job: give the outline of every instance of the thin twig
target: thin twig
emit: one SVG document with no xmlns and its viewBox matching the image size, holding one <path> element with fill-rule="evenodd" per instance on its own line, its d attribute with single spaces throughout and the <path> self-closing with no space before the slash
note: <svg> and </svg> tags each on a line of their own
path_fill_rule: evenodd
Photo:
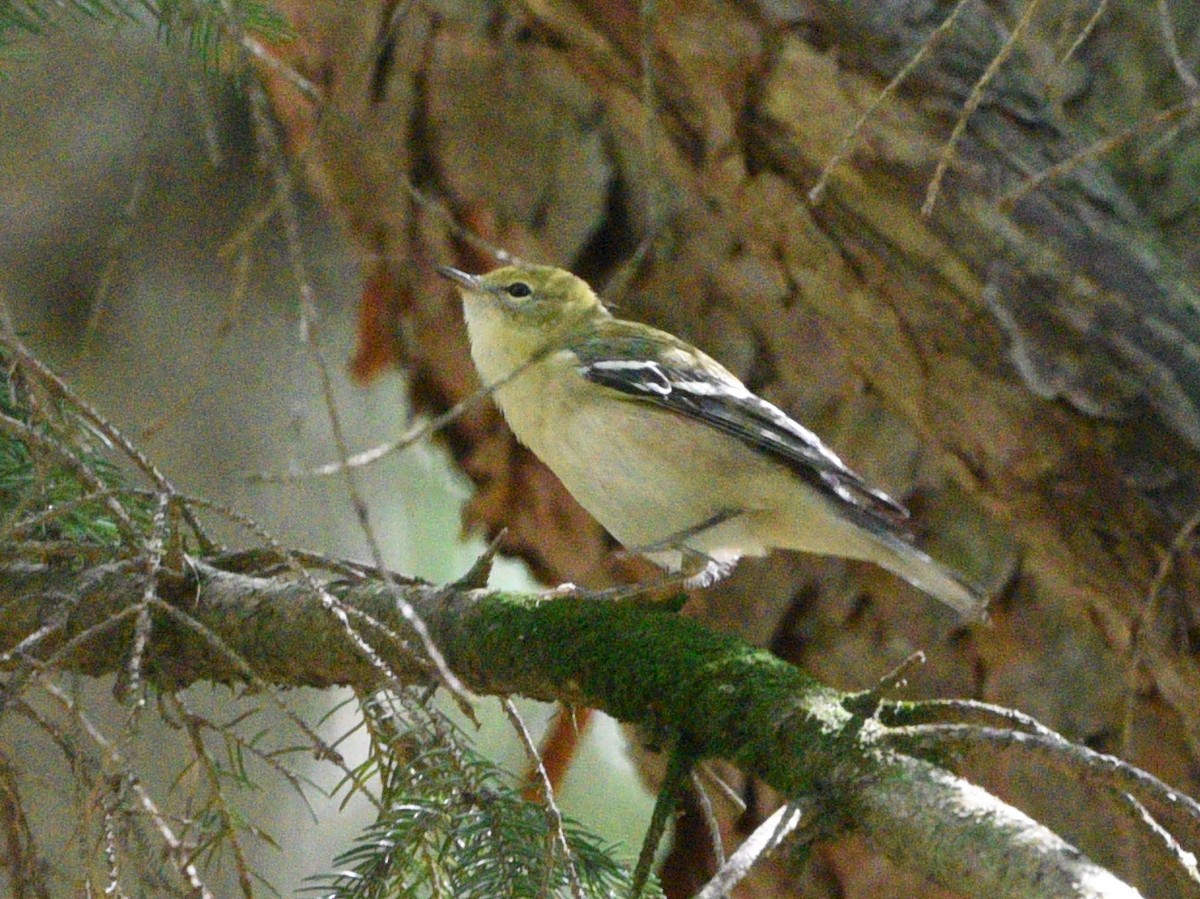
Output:
<svg viewBox="0 0 1200 899">
<path fill-rule="evenodd" d="M 138 607 L 131 605 L 93 625 L 71 639 L 43 661 L 28 655 L 24 655 L 20 666 L 10 676 L 0 697 L 0 715 L 13 707 L 28 680 L 39 670 L 54 670 L 59 661 L 92 640 L 97 638 L 136 614 Z M 15 648 L 9 651 L 15 658 L 16 652 Z"/>
<path fill-rule="evenodd" d="M 907 685 L 907 679 L 910 673 L 924 665 L 927 659 L 924 651 L 918 650 L 913 652 L 883 676 L 879 680 L 871 692 L 876 695 L 880 695 L 902 689 Z"/>
<path fill-rule="evenodd" d="M 307 560 L 317 559 L 323 567 L 328 567 L 325 557 L 307 553 L 294 553 L 252 518 L 225 505 L 195 497 L 185 497 L 188 502 L 210 510 L 245 528 L 263 542 L 283 563 L 287 570 L 293 573 L 318 596 L 325 608 L 337 618 L 354 645 L 367 661 L 399 692 L 403 686 L 375 650 L 351 625 L 349 619 L 360 621 L 390 640 L 408 655 L 417 666 L 429 671 L 433 663 L 416 652 L 404 638 L 370 614 L 343 603 L 312 575 L 303 563 Z M 392 585 L 420 583 L 375 566 L 366 570 L 383 580 L 389 575 Z M 351 570 L 354 577 L 361 579 L 361 570 Z M 204 564 L 216 567 L 211 558 Z"/>
<path fill-rule="evenodd" d="M 660 219 L 663 202 L 661 178 L 655 176 L 655 153 L 660 137 L 658 123 L 654 57 L 656 32 L 658 21 L 658 0 L 640 0 L 640 48 L 642 124 L 643 133 L 642 140 L 647 166 L 651 173 L 646 194 L 646 219 L 654 223 Z"/>
<path fill-rule="evenodd" d="M 0 319 L 0 344 L 10 350 L 24 368 L 32 372 L 51 392 L 70 405 L 82 418 L 91 423 L 99 434 L 123 452 L 138 469 L 142 471 L 158 490 L 171 496 L 178 492 L 173 485 L 138 447 L 134 444 L 106 418 L 80 396 L 66 382 L 29 350 L 12 329 L 5 313 Z M 210 551 L 215 547 L 206 532 L 191 512 L 185 509 L 184 517 L 204 551 Z"/>
<path fill-rule="evenodd" d="M 522 265 L 522 258 L 492 243 L 473 230 L 462 225 L 452 211 L 442 203 L 423 191 L 404 172 L 396 172 L 393 176 L 418 205 L 441 221 L 451 235 L 474 249 L 491 256 L 504 265 Z"/>
<path fill-rule="evenodd" d="M 43 614 L 43 625 L 20 641 L 14 646 L 0 654 L 0 666 L 8 666 L 16 657 L 26 657 L 42 640 L 62 629 L 69 619 L 70 612 L 79 598 L 67 594 L 60 594 L 55 598 L 59 600 L 49 614 Z M 13 685 L 11 680 L 5 687 L 5 693 L 10 692 Z"/>
<path fill-rule="evenodd" d="M 502 697 L 501 704 L 505 713 L 517 734 L 523 747 L 529 762 L 535 769 L 541 782 L 544 804 L 552 827 L 553 837 L 563 855 L 572 895 L 576 899 L 584 899 L 584 892 L 575 863 L 574 856 L 567 839 L 561 812 L 555 800 L 553 786 L 540 754 L 517 708 L 509 697 Z"/>
<path fill-rule="evenodd" d="M 137 607 L 132 647 L 126 670 L 127 683 L 123 686 L 125 694 L 132 701 L 135 712 L 145 704 L 141 697 L 142 663 L 152 630 L 151 604 L 157 597 L 157 586 L 163 554 L 170 496 L 162 492 L 153 519 L 151 537 L 147 542 L 143 560 L 145 568 L 145 582 L 142 599 Z"/>
<path fill-rule="evenodd" d="M 987 87 L 1008 58 L 1030 25 L 1042 0 L 1027 0 L 1025 9 L 1013 30 L 974 85 L 964 104 L 950 136 L 943 146 L 932 178 L 929 184 L 921 210 L 923 216 L 932 216 L 944 177 L 955 156 L 958 145 L 970 120 L 983 100 Z"/>
<path fill-rule="evenodd" d="M 189 69 L 184 78 L 187 98 L 191 101 L 191 106 L 199 122 L 199 128 L 208 158 L 209 165 L 214 169 L 219 169 L 224 161 L 224 155 L 221 148 L 217 117 L 213 109 L 213 105 L 206 93 L 206 85 L 211 84 L 209 80 L 203 79 L 194 71 Z"/>
<path fill-rule="evenodd" d="M 244 310 L 251 282 L 252 268 L 252 258 L 249 247 L 242 247 L 233 263 L 232 284 L 221 310 L 221 319 L 213 329 L 210 340 L 205 343 L 206 358 L 210 364 L 224 349 L 223 345 Z M 197 399 L 211 385 L 211 373 L 218 367 L 211 364 L 200 365 L 201 372 L 164 411 L 160 412 L 155 419 L 140 429 L 139 437 L 143 443 L 153 440 L 166 426 L 182 417 L 186 411 L 193 407 Z"/>
<path fill-rule="evenodd" d="M 120 799 L 118 785 L 114 785 L 105 801 L 101 817 L 104 840 L 103 852 L 107 865 L 108 882 L 103 894 L 121 897 L 125 895 L 120 889 L 120 869 L 119 848 L 122 842 L 117 835 L 114 817 Z"/>
<path fill-rule="evenodd" d="M 80 347 L 81 352 L 87 348 L 98 332 L 110 297 L 120 261 L 127 252 L 141 208 L 157 146 L 151 138 L 165 107 L 164 103 L 169 83 L 165 78 L 158 82 L 140 139 L 134 145 L 139 151 L 127 197 L 114 226 L 109 230 L 104 264 L 101 270 L 93 293 Z"/>
<path fill-rule="evenodd" d="M 353 772 L 339 754 L 301 717 L 288 706 L 274 688 L 260 677 L 242 657 L 228 646 L 222 638 L 205 625 L 175 606 L 156 598 L 152 602 L 157 609 L 195 633 L 235 666 L 240 676 L 244 678 L 256 692 L 264 693 L 270 702 L 278 708 L 303 734 L 321 760 L 329 761 L 360 788 L 369 801 L 379 809 L 380 802 L 354 778 Z"/>
<path fill-rule="evenodd" d="M 214 899 L 213 895 L 201 878 L 185 847 L 175 834 L 166 817 L 140 782 L 131 773 L 126 779 L 126 783 L 155 826 L 179 872 L 201 899 Z M 103 752 L 109 765 L 117 769 L 124 770 L 124 759 L 120 751 L 79 708 L 75 700 L 58 687 L 49 677 L 39 674 L 39 679 L 44 690 L 60 704 L 78 723 L 86 735 Z"/>
<path fill-rule="evenodd" d="M 22 797 L 19 780 L 20 771 L 5 754 L 0 753 L 0 823 L 4 828 L 4 864 L 7 870 L 10 883 L 18 885 L 25 890 L 17 895 L 47 899 L 51 895 L 45 879 L 50 868 L 48 860 L 39 854 L 34 833 L 26 811 L 26 800 Z"/>
<path fill-rule="evenodd" d="M 254 892 L 249 864 L 239 838 L 235 814 L 231 809 L 225 794 L 219 769 L 204 741 L 196 716 L 191 713 L 178 695 L 167 694 L 169 701 L 176 703 L 192 749 L 193 757 L 204 773 L 212 800 L 221 819 L 222 832 L 226 835 L 234 857 L 234 865 L 244 899 L 253 899 Z"/>
<path fill-rule="evenodd" d="M 666 772 L 658 793 L 648 829 L 644 837 L 632 880 L 630 899 L 639 899 L 650 875 L 655 855 L 665 833 L 674 816 L 682 790 L 689 777 L 691 762 L 677 748 L 670 753 Z"/>
<path fill-rule="evenodd" d="M 780 808 L 764 821 L 739 847 L 710 881 L 696 893 L 693 899 L 716 899 L 726 894 L 743 879 L 756 862 L 768 856 L 800 823 L 804 815 L 803 809 L 796 803 L 788 803 Z"/>
<path fill-rule="evenodd" d="M 458 419 L 471 408 L 523 374 L 558 348 L 555 342 L 550 342 L 515 369 L 497 380 L 479 388 L 444 412 L 413 427 L 395 441 L 377 446 L 359 453 L 347 455 L 340 459 L 303 472 L 283 474 L 260 473 L 249 476 L 250 481 L 264 483 L 294 483 L 310 478 L 318 478 L 341 474 L 353 469 L 363 468 L 406 449 Z"/>
<path fill-rule="evenodd" d="M 1002 195 L 998 204 L 1001 210 L 1010 210 L 1023 199 L 1046 182 L 1069 173 L 1084 163 L 1113 151 L 1143 136 L 1183 118 L 1200 106 L 1197 97 L 1191 97 L 1179 103 L 1167 108 L 1144 120 L 1107 138 L 1097 141 L 1026 179 L 1020 186 Z"/>
<path fill-rule="evenodd" d="M 1181 53 L 1167 0 L 1157 0 L 1156 4 L 1158 12 L 1162 36 L 1165 49 L 1177 76 L 1183 84 L 1188 93 L 1194 95 L 1200 91 L 1200 83 L 1195 75 L 1189 68 Z"/>
<path fill-rule="evenodd" d="M 1143 662 L 1143 642 L 1146 629 L 1157 617 L 1162 603 L 1163 589 L 1177 558 L 1181 554 L 1200 526 L 1200 506 L 1177 531 L 1162 557 L 1149 587 L 1147 597 L 1130 626 L 1128 643 L 1125 655 L 1130 669 L 1135 671 Z M 1122 735 L 1122 742 L 1127 750 L 1131 731 L 1129 726 L 1132 716 L 1134 697 L 1132 688 L 1127 688 L 1125 698 L 1125 724 Z"/>
<path fill-rule="evenodd" d="M 1075 775 L 1099 778 L 1104 783 L 1127 792 L 1168 812 L 1200 842 L 1200 803 L 1149 774 L 1120 759 L 1071 742 L 1056 733 L 1031 733 L 967 724 L 938 723 L 889 728 L 879 736 L 883 742 L 911 751 L 943 753 L 957 745 L 967 748 L 986 746 L 1017 747 L 1062 763 L 1067 771 Z"/>
<path fill-rule="evenodd" d="M 845 134 L 819 174 L 816 182 L 806 195 L 812 205 L 820 204 L 832 173 L 847 157 L 868 121 L 885 101 L 889 98 L 936 46 L 954 24 L 963 10 L 971 0 L 959 0 L 947 16 L 923 42 L 915 53 L 872 100 Z"/>
<path fill-rule="evenodd" d="M 744 814 L 747 810 L 746 802 L 724 779 L 720 777 L 712 767 L 711 763 L 706 761 L 697 766 L 701 774 L 717 787 L 724 797 L 740 814 Z"/>
<path fill-rule="evenodd" d="M 1060 65 L 1070 60 L 1092 33 L 1107 8 L 1109 0 L 1100 0 L 1091 16 L 1081 29 L 1072 43 L 1060 60 Z"/>
<path fill-rule="evenodd" d="M 1018 710 L 976 700 L 962 699 L 934 699 L 883 706 L 883 721 L 890 726 L 936 723 L 968 723 L 963 721 L 964 716 L 992 725 L 1011 728 L 1015 727 L 1048 737 L 1060 737 L 1057 733 L 1031 716 Z"/>
<path fill-rule="evenodd" d="M 1120 792 L 1120 797 L 1139 817 L 1148 830 L 1158 839 L 1162 846 L 1195 885 L 1200 886 L 1200 871 L 1197 867 L 1197 859 L 1195 854 L 1185 850 L 1174 836 L 1161 825 L 1138 799 L 1128 793 Z"/>
<path fill-rule="evenodd" d="M 214 731 L 225 741 L 228 753 L 231 745 L 239 752 L 249 753 L 287 782 L 304 804 L 313 823 L 319 823 L 319 818 L 304 790 L 305 785 L 324 795 L 324 790 L 309 778 L 299 775 L 276 758 L 286 752 L 311 752 L 310 748 L 299 746 L 266 752 L 234 730 L 242 721 L 261 710 L 261 706 L 246 710 L 227 722 L 215 723 L 190 711 L 184 706 L 181 712 L 186 717 L 179 723 L 181 727 L 190 722 L 198 727 L 207 728 Z M 182 702 L 180 695 L 162 693 L 161 696 Z M 337 747 L 336 741 L 331 747 L 336 751 Z"/>
<path fill-rule="evenodd" d="M 718 871 L 725 867 L 727 860 L 719 821 L 717 817 L 712 803 L 697 771 L 693 770 L 689 776 L 703 817 L 708 830 L 712 849 Z M 726 892 L 722 891 L 716 899 L 728 899 Z"/>
<path fill-rule="evenodd" d="M 344 116 L 343 112 L 327 103 L 319 88 L 292 66 L 277 56 L 266 46 L 239 27 L 229 0 L 221 0 L 226 14 L 225 26 L 235 43 L 252 58 L 297 88 L 301 95 L 315 106 L 313 117 L 335 115 Z M 506 250 L 493 244 L 471 229 L 463 226 L 449 209 L 416 186 L 406 174 L 399 172 L 393 175 L 416 203 L 442 221 L 452 235 L 464 243 L 493 257 L 505 264 L 518 264 L 520 259 Z M 409 0 L 394 9 L 385 34 L 391 34 L 400 26 L 412 5 Z M 280 198 L 276 196 L 255 218 L 264 223 L 277 211 Z M 233 239 L 218 255 L 227 252 L 239 242 L 246 241 L 258 228 L 252 226 Z M 315 141 L 304 148 L 302 154 L 312 153 Z"/>
</svg>

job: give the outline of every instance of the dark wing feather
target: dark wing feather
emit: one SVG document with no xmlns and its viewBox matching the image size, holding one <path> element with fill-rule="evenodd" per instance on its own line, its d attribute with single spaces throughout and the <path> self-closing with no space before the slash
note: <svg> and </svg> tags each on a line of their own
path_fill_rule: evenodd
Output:
<svg viewBox="0 0 1200 899">
<path fill-rule="evenodd" d="M 907 509 L 871 485 L 846 466 L 819 438 L 772 404 L 754 395 L 718 363 L 694 350 L 665 332 L 651 331 L 617 320 L 608 320 L 593 332 L 578 335 L 568 347 L 579 359 L 578 372 L 589 381 L 688 416 L 735 436 L 765 455 L 786 465 L 866 526 L 894 533 L 903 532 Z"/>
</svg>

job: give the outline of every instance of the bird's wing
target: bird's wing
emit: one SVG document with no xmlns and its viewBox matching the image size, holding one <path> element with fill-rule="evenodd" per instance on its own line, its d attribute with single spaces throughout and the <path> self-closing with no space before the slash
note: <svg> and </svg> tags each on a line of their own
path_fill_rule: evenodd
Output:
<svg viewBox="0 0 1200 899">
<path fill-rule="evenodd" d="M 813 433 L 796 422 L 777 407 L 753 394 L 735 377 L 715 361 L 667 333 L 609 319 L 594 330 L 575 336 L 567 347 L 578 359 L 578 372 L 584 378 L 638 400 L 658 405 L 733 435 L 761 453 L 784 464 L 868 528 L 904 535 L 907 509 L 853 472 Z"/>
</svg>

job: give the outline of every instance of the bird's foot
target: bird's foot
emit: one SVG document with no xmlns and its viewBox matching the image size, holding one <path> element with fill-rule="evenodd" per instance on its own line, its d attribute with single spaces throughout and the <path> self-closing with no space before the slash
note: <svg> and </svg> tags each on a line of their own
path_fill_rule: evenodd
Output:
<svg viewBox="0 0 1200 899">
<path fill-rule="evenodd" d="M 696 553 L 704 562 L 703 567 L 697 572 L 686 577 L 683 582 L 684 589 L 704 589 L 713 585 L 727 576 L 733 571 L 738 562 L 738 558 L 722 560 Z"/>
</svg>

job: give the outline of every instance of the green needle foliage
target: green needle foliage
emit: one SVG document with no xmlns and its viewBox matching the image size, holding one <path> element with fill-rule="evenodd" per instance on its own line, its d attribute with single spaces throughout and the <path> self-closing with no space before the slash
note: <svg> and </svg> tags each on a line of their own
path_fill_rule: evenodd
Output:
<svg viewBox="0 0 1200 899">
<path fill-rule="evenodd" d="M 14 377 L 11 356 L 0 351 L 0 410 L 6 427 L 0 430 L 0 546 L 31 556 L 57 542 L 114 548 L 119 544 L 120 529 L 111 504 L 118 503 L 138 531 L 144 531 L 150 524 L 152 501 L 148 494 L 125 488 L 126 475 L 106 454 L 106 440 L 78 415 L 43 396 L 38 398 L 20 377 Z M 28 428 L 30 437 L 22 438 L 20 427 Z"/>
<path fill-rule="evenodd" d="M 0 0 L 0 50 L 7 49 L 16 34 L 24 33 L 41 34 L 53 27 L 64 9 L 107 23 L 151 21 L 156 23 L 159 36 L 167 43 L 184 45 L 209 68 L 217 68 L 221 59 L 221 45 L 226 38 L 236 43 L 247 35 L 273 43 L 290 40 L 293 33 L 289 22 L 268 3 L 261 0 L 72 0 L 66 4 L 52 0 Z"/>
<path fill-rule="evenodd" d="M 556 820 L 546 806 L 523 798 L 504 772 L 469 748 L 465 737 L 439 714 L 424 707 L 418 715 L 400 714 L 384 699 L 363 703 L 372 740 L 372 757 L 359 775 L 373 774 L 380 779 L 383 811 L 352 847 L 334 860 L 335 874 L 317 879 L 313 889 L 327 899 L 371 899 L 440 896 L 462 899 L 494 899 L 498 897 L 569 897 L 573 895 L 567 858 L 561 850 Z M 563 829 L 582 896 L 611 897 L 631 895 L 631 869 L 614 860 L 615 849 L 570 820 L 564 820 Z M 651 883 L 642 896 L 661 897 L 658 887 Z"/>
</svg>

